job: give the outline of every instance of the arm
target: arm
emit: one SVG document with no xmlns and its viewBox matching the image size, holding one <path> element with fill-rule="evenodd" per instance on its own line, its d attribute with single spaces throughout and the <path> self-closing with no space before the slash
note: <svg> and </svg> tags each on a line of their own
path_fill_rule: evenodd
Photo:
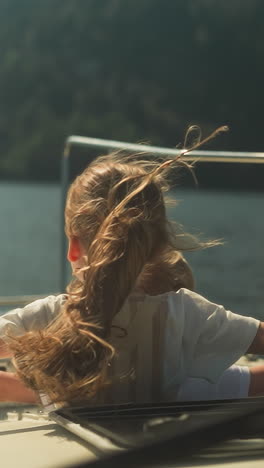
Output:
<svg viewBox="0 0 264 468">
<path fill-rule="evenodd" d="M 250 377 L 250 381 L 248 397 L 253 397 L 257 396 L 264 395 L 264 365 L 257 365 L 250 368 L 249 367 Z"/>
<path fill-rule="evenodd" d="M 0 371 L 0 402 L 10 402 L 33 403 L 38 403 L 37 395 L 31 389 L 27 388 L 15 373 L 10 372 Z M 8 358 L 13 356 L 7 344 L 0 338 L 0 358 Z"/>
<path fill-rule="evenodd" d="M 247 351 L 247 353 L 254 354 L 264 354 L 264 322 L 260 322 L 259 328 L 258 329 L 256 335 Z"/>
<path fill-rule="evenodd" d="M 65 296 L 61 295 L 59 296 L 50 296 L 44 299 L 38 300 L 26 306 L 26 307 L 13 310 L 0 317 L 0 358 L 7 358 L 12 357 L 12 353 L 8 346 L 9 334 L 16 336 L 22 335 L 28 331 L 41 329 L 47 326 L 59 314 L 61 307 L 65 301 Z M 26 387 L 22 381 L 15 373 L 9 372 L 0 372 L 0 401 L 18 402 L 27 403 L 38 403 L 38 399 L 37 394 L 30 389 Z"/>
<path fill-rule="evenodd" d="M 264 365 L 256 365 L 249 368 L 250 374 L 249 396 L 253 397 L 261 395 L 264 395 Z M 264 354 L 264 323 L 261 321 L 255 337 L 252 343 L 246 352 L 253 354 Z"/>
<path fill-rule="evenodd" d="M 12 402 L 33 403 L 31 404 L 38 403 L 37 394 L 32 390 L 26 387 L 23 383 L 15 373 L 7 372 L 0 371 L 0 401 L 3 402 L 5 401 Z"/>
</svg>

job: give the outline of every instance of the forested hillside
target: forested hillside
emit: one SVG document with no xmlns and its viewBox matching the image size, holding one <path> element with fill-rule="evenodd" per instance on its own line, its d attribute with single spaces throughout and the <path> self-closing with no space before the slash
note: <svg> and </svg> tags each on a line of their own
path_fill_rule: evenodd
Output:
<svg viewBox="0 0 264 468">
<path fill-rule="evenodd" d="M 0 177 L 53 180 L 58 178 L 60 157 L 65 137 L 70 134 L 77 134 L 129 141 L 145 141 L 166 146 L 174 146 L 183 141 L 185 128 L 192 123 L 200 124 L 205 134 L 220 125 L 227 124 L 231 127 L 230 133 L 214 141 L 210 147 L 216 149 L 263 151 L 263 117 L 264 33 L 264 4 L 263 0 L 133 0 L 0 0 L 0 155 Z"/>
</svg>

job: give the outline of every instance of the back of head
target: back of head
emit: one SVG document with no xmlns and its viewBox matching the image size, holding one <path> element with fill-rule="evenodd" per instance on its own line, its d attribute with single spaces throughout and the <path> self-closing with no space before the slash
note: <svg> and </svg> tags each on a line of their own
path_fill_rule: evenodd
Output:
<svg viewBox="0 0 264 468">
<path fill-rule="evenodd" d="M 66 203 L 65 216 L 66 231 L 68 236 L 76 236 L 81 240 L 87 250 L 91 249 L 92 243 L 103 236 L 103 232 L 111 226 L 115 228 L 115 237 L 120 236 L 121 232 L 118 226 L 123 228 L 128 234 L 128 228 L 133 226 L 138 228 L 143 227 L 148 230 L 148 242 L 158 243 L 157 234 L 163 232 L 159 243 L 166 242 L 166 217 L 162 189 L 163 180 L 159 177 L 151 179 L 147 170 L 147 162 L 145 168 L 143 161 L 135 161 L 115 155 L 109 155 L 97 159 L 74 181 L 69 190 Z"/>
<path fill-rule="evenodd" d="M 149 294 L 156 294 L 185 286 L 192 288 L 193 280 L 191 271 L 179 251 L 196 249 L 208 245 L 172 228 L 166 217 L 163 191 L 167 189 L 166 176 L 166 165 L 143 160 L 136 156 L 125 157 L 115 154 L 98 158 L 74 181 L 69 190 L 65 210 L 65 227 L 67 236 L 79 238 L 85 252 L 86 264 L 84 268 L 84 281 L 75 283 L 69 289 L 69 297 L 65 307 L 57 320 L 41 333 L 31 332 L 20 338 L 14 339 L 13 347 L 15 354 L 17 367 L 23 379 L 32 387 L 49 394 L 53 400 L 73 401 L 77 399 L 92 398 L 107 381 L 107 367 L 114 354 L 114 350 L 109 342 L 112 320 L 134 288 L 139 287 Z"/>
</svg>

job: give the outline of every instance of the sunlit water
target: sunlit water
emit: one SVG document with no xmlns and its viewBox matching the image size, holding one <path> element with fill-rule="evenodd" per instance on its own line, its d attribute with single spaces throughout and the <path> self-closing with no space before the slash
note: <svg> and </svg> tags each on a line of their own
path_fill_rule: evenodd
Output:
<svg viewBox="0 0 264 468">
<path fill-rule="evenodd" d="M 211 300 L 222 304 L 236 312 L 264 319 L 263 307 L 264 289 L 263 263 L 264 259 L 264 249 L 263 245 L 264 223 L 263 210 L 264 194 L 246 193 L 232 193 L 203 191 L 198 189 L 177 191 L 176 196 L 183 201 L 175 207 L 169 209 L 170 216 L 184 224 L 187 229 L 195 233 L 201 232 L 205 238 L 225 238 L 225 245 L 199 252 L 189 254 L 188 258 L 195 273 L 197 291 L 205 295 Z M 61 198 L 60 187 L 55 185 L 0 183 L 0 209 L 1 221 L 0 237 L 1 245 L 0 296 L 27 294 L 46 294 L 59 291 L 60 285 L 60 268 Z"/>
</svg>

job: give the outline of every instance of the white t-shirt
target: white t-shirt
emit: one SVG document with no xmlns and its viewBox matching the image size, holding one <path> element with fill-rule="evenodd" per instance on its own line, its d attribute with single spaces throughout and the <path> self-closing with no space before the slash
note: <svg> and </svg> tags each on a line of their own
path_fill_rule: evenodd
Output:
<svg viewBox="0 0 264 468">
<path fill-rule="evenodd" d="M 8 335 L 5 334 L 10 332 L 10 334 L 17 336 L 22 335 L 29 331 L 43 329 L 53 320 L 57 317 L 61 309 L 61 308 L 67 297 L 66 295 L 62 295 L 54 296 L 52 295 L 45 298 L 37 300 L 27 305 L 23 308 L 18 308 L 14 309 L 0 317 L 0 338 L 8 342 Z"/>
<path fill-rule="evenodd" d="M 175 400 L 180 388 L 188 379 L 197 378 L 214 383 L 218 382 L 222 374 L 247 351 L 255 336 L 260 322 L 253 318 L 241 316 L 225 310 L 223 307 L 210 302 L 198 294 L 182 288 L 178 292 L 171 292 L 156 296 L 149 296 L 138 293 L 131 294 L 120 311 L 114 319 L 111 340 L 117 351 L 111 367 L 111 373 L 114 377 L 114 382 L 107 394 L 107 402 L 138 401 L 145 402 L 165 400 Z M 52 296 L 36 301 L 22 309 L 16 309 L 0 317 L 0 337 L 4 339 L 7 330 L 19 336 L 27 331 L 43 328 L 56 318 L 67 296 Z"/>
<path fill-rule="evenodd" d="M 202 379 L 213 384 L 218 382 L 224 371 L 234 363 L 247 351 L 255 336 L 259 325 L 259 321 L 249 317 L 240 316 L 224 309 L 223 307 L 210 302 L 198 294 L 182 288 L 176 293 L 172 292 L 157 296 L 150 296 L 134 294 L 129 297 L 122 309 L 114 319 L 114 324 L 123 328 L 127 331 L 127 336 L 115 339 L 115 335 L 123 335 L 118 330 L 114 328 L 112 341 L 120 355 L 113 363 L 113 375 L 125 375 L 130 373 L 130 381 L 126 383 L 127 379 L 123 378 L 123 387 L 119 384 L 113 387 L 114 401 L 121 401 L 124 394 L 129 401 L 151 401 L 172 400 L 176 399 L 182 385 L 190 379 Z"/>
<path fill-rule="evenodd" d="M 176 398 L 177 401 L 190 401 L 213 400 L 233 399 L 242 398 L 247 398 L 250 384 L 250 372 L 249 367 L 234 365 L 225 370 L 216 383 L 212 383 L 204 379 L 188 377 L 180 386 Z"/>
</svg>

